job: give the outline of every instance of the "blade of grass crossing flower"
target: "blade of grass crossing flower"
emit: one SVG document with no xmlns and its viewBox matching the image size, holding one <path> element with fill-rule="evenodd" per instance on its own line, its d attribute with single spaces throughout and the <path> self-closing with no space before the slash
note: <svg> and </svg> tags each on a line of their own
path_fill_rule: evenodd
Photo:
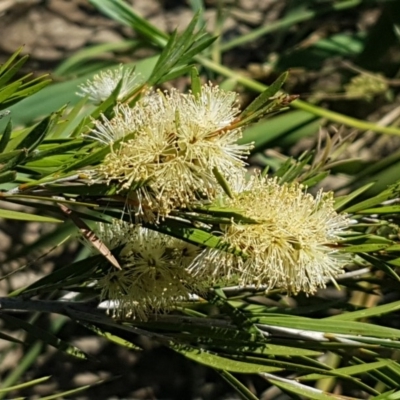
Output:
<svg viewBox="0 0 400 400">
<path fill-rule="evenodd" d="M 90 118 L 86 118 L 88 119 L 86 120 L 91 122 L 87 125 L 91 127 L 94 122 L 102 113 L 107 114 L 107 110 L 112 110 L 115 105 L 117 101 L 118 96 L 121 89 L 123 80 L 121 79 L 118 83 L 113 91 L 109 97 L 104 101 L 91 113 Z"/>
</svg>

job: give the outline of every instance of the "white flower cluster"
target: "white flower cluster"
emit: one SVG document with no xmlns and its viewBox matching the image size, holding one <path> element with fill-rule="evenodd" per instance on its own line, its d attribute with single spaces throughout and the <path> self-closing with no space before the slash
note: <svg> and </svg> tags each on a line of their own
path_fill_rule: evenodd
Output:
<svg viewBox="0 0 400 400">
<path fill-rule="evenodd" d="M 132 107 L 119 103 L 114 109 L 114 116 L 111 120 L 104 116 L 98 121 L 89 137 L 110 148 L 110 152 L 93 172 L 93 180 L 117 184 L 140 221 L 155 223 L 175 210 L 189 207 L 204 201 L 211 203 L 219 200 L 225 207 L 236 210 L 257 223 L 233 222 L 219 226 L 218 233 L 228 245 L 229 251 L 218 249 L 201 249 L 177 239 L 137 226 L 100 225 L 98 231 L 99 236 L 112 248 L 118 235 L 123 235 L 122 270 L 113 270 L 98 281 L 102 299 L 116 300 L 119 305 L 118 310 L 125 315 L 130 313 L 144 319 L 148 313 L 171 309 L 182 299 L 188 299 L 191 292 L 201 292 L 205 286 L 224 283 L 231 283 L 279 288 L 291 293 L 305 292 L 311 294 L 341 273 L 345 265 L 351 261 L 349 256 L 338 251 L 339 236 L 350 224 L 349 218 L 335 212 L 332 195 L 319 192 L 316 197 L 306 193 L 305 188 L 296 183 L 280 185 L 276 179 L 264 178 L 256 175 L 246 180 L 245 159 L 252 146 L 237 143 L 242 135 L 237 95 L 206 83 L 198 94 L 190 93 L 151 91 L 145 93 Z M 220 186 L 221 175 L 233 186 L 232 197 L 225 195 Z"/>
<path fill-rule="evenodd" d="M 121 188 L 128 191 L 140 182 L 142 187 L 132 194 L 139 198 L 137 210 L 138 214 L 143 213 L 144 208 L 156 210 L 157 215 L 164 216 L 177 207 L 186 207 L 201 199 L 212 200 L 220 190 L 214 171 L 226 176 L 242 173 L 245 164 L 243 160 L 252 146 L 236 144 L 242 133 L 241 129 L 234 127 L 239 111 L 236 93 L 222 91 L 216 86 L 204 85 L 199 95 L 181 93 L 175 90 L 165 94 L 160 91 L 146 93 L 132 108 L 125 105 L 117 105 L 114 110 L 114 118 L 110 120 L 103 116 L 89 136 L 102 143 L 111 145 L 123 138 L 128 137 L 115 147 L 96 170 L 97 177 L 108 182 L 118 182 Z"/>
<path fill-rule="evenodd" d="M 97 234 L 103 242 L 113 250 L 117 245 L 123 247 L 119 255 L 121 262 L 121 269 L 112 268 L 106 272 L 102 278 L 97 281 L 96 285 L 101 291 L 101 300 L 113 300 L 117 302 L 117 307 L 112 310 L 114 316 L 125 316 L 129 315 L 145 320 L 149 313 L 170 310 L 180 301 L 189 300 L 191 291 L 199 292 L 204 289 L 197 279 L 186 268 L 191 265 L 201 251 L 198 247 L 178 239 L 135 225 L 120 221 L 115 221 L 111 224 L 98 223 Z"/>
<path fill-rule="evenodd" d="M 135 73 L 134 69 L 125 68 L 121 65 L 115 69 L 102 71 L 94 76 L 92 80 L 87 80 L 86 83 L 79 85 L 80 91 L 76 94 L 82 97 L 88 96 L 90 100 L 96 103 L 100 103 L 108 98 L 116 88 L 119 82 L 121 82 L 121 86 L 119 91 L 118 100 L 123 100 L 126 96 L 139 87 L 142 82 L 141 76 Z"/>
</svg>

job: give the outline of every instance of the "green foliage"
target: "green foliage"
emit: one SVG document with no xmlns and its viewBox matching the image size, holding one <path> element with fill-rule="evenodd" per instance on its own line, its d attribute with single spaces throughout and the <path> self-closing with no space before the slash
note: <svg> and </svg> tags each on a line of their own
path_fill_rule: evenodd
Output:
<svg viewBox="0 0 400 400">
<path fill-rule="evenodd" d="M 40 353 L 44 343 L 81 360 L 89 358 L 83 351 L 57 336 L 66 319 L 76 321 L 89 331 L 127 350 L 141 350 L 130 338 L 137 333 L 154 339 L 185 357 L 215 370 L 244 398 L 253 400 L 257 397 L 233 374 L 257 374 L 293 398 L 340 399 L 338 395 L 319 389 L 322 380 L 330 379 L 347 387 L 350 394 L 362 392 L 375 399 L 395 398 L 400 380 L 400 365 L 397 361 L 400 344 L 400 329 L 375 322 L 383 316 L 398 312 L 400 301 L 394 301 L 368 307 L 367 303 L 355 305 L 350 295 L 356 293 L 368 296 L 390 290 L 398 293 L 400 282 L 400 222 L 398 158 L 397 153 L 391 164 L 396 169 L 382 188 L 375 185 L 364 171 L 351 173 L 351 180 L 343 187 L 348 193 L 335 199 L 335 208 L 350 215 L 353 224 L 337 247 L 338 251 L 355 255 L 352 270 L 337 279 L 336 285 L 347 295 L 338 300 L 329 300 L 321 293 L 308 297 L 301 295 L 290 299 L 278 289 L 265 292 L 265 288 L 243 287 L 213 288 L 190 302 L 184 303 L 174 313 L 150 316 L 147 321 L 129 318 L 113 319 L 98 307 L 99 289 L 87 284 L 90 279 L 98 279 L 111 264 L 118 267 L 119 249 L 102 251 L 96 255 L 88 254 L 68 265 L 61 265 L 29 286 L 19 288 L 0 300 L 1 318 L 6 326 L 26 332 L 22 340 L 2 331 L 0 337 L 14 346 L 23 343 L 26 347 L 25 357 L 16 373 L 5 379 L 0 389 L 0 399 L 10 392 L 45 381 L 48 377 L 16 384 Z M 0 110 L 11 109 L 11 119 L 3 112 L 4 124 L 0 141 L 0 198 L 5 206 L 0 211 L 0 218 L 32 222 L 59 224 L 57 230 L 12 256 L 41 251 L 50 244 L 56 246 L 76 233 L 75 225 L 90 235 L 92 222 L 108 223 L 114 218 L 131 222 L 134 216 L 125 211 L 130 193 L 114 182 L 92 182 L 88 171 L 101 163 L 108 154 L 136 135 L 134 131 L 115 143 L 112 148 L 86 138 L 102 115 L 111 118 L 121 87 L 121 81 L 102 104 L 90 107 L 86 98 L 78 100 L 74 93 L 78 84 L 95 73 L 84 69 L 83 62 L 99 52 L 136 46 L 137 42 L 128 42 L 86 49 L 58 67 L 58 75 L 81 74 L 80 78 L 53 85 L 39 93 L 50 82 L 45 76 L 28 81 L 29 75 L 14 79 L 28 57 L 20 57 L 20 48 L 0 69 Z M 196 14 L 184 33 L 167 35 L 136 14 L 125 2 L 91 0 L 92 4 L 108 16 L 138 31 L 145 43 L 159 49 L 158 55 L 142 62 L 136 69 L 147 71 L 146 82 L 127 96 L 134 103 L 146 88 L 190 73 L 192 94 L 201 96 L 201 83 L 195 63 L 261 93 L 243 112 L 235 123 L 238 128 L 269 117 L 246 129 L 241 143 L 254 142 L 253 156 L 281 183 L 299 182 L 308 187 L 317 186 L 337 167 L 345 168 L 352 161 L 339 159 L 342 145 L 338 137 L 326 140 L 324 148 L 305 152 L 296 159 L 267 155 L 261 152 L 275 144 L 287 147 L 314 133 L 322 117 L 353 127 L 393 135 L 400 135 L 399 127 L 383 127 L 327 110 L 285 94 L 282 89 L 287 77 L 286 71 L 267 87 L 227 69 L 207 57 L 204 51 L 216 41 L 203 27 L 197 28 L 202 13 Z M 217 233 L 219 227 L 234 223 L 249 224 L 259 223 L 237 210 L 213 204 L 173 210 L 171 214 L 155 222 L 144 222 L 144 226 L 201 247 L 226 251 L 245 258 L 247 252 L 223 241 Z M 289 13 L 280 21 L 221 46 L 222 52 L 269 32 L 285 29 L 295 22 L 312 20 L 315 16 L 358 6 L 360 1 L 329 2 L 314 10 L 310 2 Z M 313 48 L 324 48 L 323 58 L 342 52 L 343 43 L 347 43 L 346 54 L 361 54 L 360 38 L 341 34 L 319 41 Z M 59 320 L 47 331 L 36 325 L 35 317 L 29 320 L 8 315 L 8 311 L 58 314 Z M 233 197 L 227 178 L 216 167 L 212 172 L 226 194 Z M 276 68 L 291 62 L 298 53 L 291 51 L 283 55 L 276 64 Z M 36 213 L 11 210 L 5 207 L 8 203 L 36 208 Z M 388 166 L 383 160 L 371 167 L 376 174 L 387 174 Z M 38 104 L 27 116 L 20 117 L 21 109 L 32 103 Z M 52 398 L 76 394 L 88 386 L 47 397 Z M 66 292 L 77 294 L 73 300 L 59 301 Z M 329 363 L 328 353 L 339 357 L 338 366 Z M 145 181 L 132 182 L 131 190 L 146 186 Z M 101 242 L 90 236 L 92 248 L 99 250 Z M 53 105 L 53 96 L 63 103 Z M 290 107 L 297 109 L 277 115 Z M 63 104 L 72 99 L 68 107 Z"/>
</svg>

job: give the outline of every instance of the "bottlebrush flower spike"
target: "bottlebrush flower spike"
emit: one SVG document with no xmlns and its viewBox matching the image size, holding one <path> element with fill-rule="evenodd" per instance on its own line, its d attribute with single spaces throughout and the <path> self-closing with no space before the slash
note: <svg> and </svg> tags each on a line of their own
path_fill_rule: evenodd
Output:
<svg viewBox="0 0 400 400">
<path fill-rule="evenodd" d="M 302 186 L 296 183 L 280 185 L 275 179 L 254 176 L 246 185 L 243 181 L 232 199 L 225 199 L 227 207 L 238 209 L 247 217 L 257 220 L 259 224 L 245 224 L 235 223 L 221 226 L 221 233 L 226 242 L 243 251 L 248 257 L 242 257 L 214 249 L 206 249 L 191 266 L 191 272 L 198 276 L 211 277 L 216 281 L 222 279 L 230 280 L 235 277 L 240 285 L 267 285 L 269 289 L 282 288 L 291 293 L 305 292 L 311 294 L 321 287 L 325 287 L 327 281 L 341 273 L 344 266 L 352 260 L 349 255 L 339 252 L 335 246 L 340 238 L 340 233 L 349 226 L 350 220 L 347 216 L 338 214 L 334 209 L 333 195 L 320 192 L 314 197 L 306 192 Z"/>
</svg>

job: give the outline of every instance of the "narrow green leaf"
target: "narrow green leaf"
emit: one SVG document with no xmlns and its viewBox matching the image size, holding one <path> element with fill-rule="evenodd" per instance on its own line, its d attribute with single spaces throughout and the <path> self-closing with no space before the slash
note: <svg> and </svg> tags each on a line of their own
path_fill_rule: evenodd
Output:
<svg viewBox="0 0 400 400">
<path fill-rule="evenodd" d="M 370 398 L 370 400 L 400 400 L 400 391 L 391 390 L 386 392 L 385 392 L 377 396 Z"/>
<path fill-rule="evenodd" d="M 131 6 L 120 0 L 90 0 L 90 3 L 94 5 L 98 9 L 111 18 L 125 25 L 127 25 L 133 28 L 148 40 L 150 40 L 160 46 L 165 45 L 167 35 L 146 20 L 135 13 Z"/>
<path fill-rule="evenodd" d="M 113 378 L 106 380 L 101 379 L 94 383 L 86 385 L 73 389 L 62 392 L 59 392 L 55 394 L 48 396 L 40 397 L 41 400 L 56 400 L 63 399 L 67 396 L 76 395 L 86 390 L 102 384 L 106 382 L 118 378 Z"/>
<path fill-rule="evenodd" d="M 189 74 L 192 68 L 192 65 L 182 65 L 184 66 L 179 66 L 172 69 L 171 72 L 164 75 L 157 80 L 157 84 L 159 84 L 170 81 L 177 78 L 181 76 L 184 76 Z"/>
<path fill-rule="evenodd" d="M 16 172 L 14 171 L 7 171 L 9 172 L 0 173 L 0 183 L 4 183 L 11 182 L 15 181 L 16 176 Z"/>
<path fill-rule="evenodd" d="M 239 144 L 254 143 L 254 152 L 264 149 L 271 143 L 279 143 L 286 137 L 293 134 L 303 137 L 314 135 L 321 123 L 320 119 L 312 114 L 302 111 L 290 111 L 282 115 L 278 115 L 261 121 L 246 128 L 243 134 L 243 138 L 238 141 Z"/>
<path fill-rule="evenodd" d="M 108 146 L 107 147 L 103 147 L 98 150 L 93 152 L 86 157 L 68 166 L 62 170 L 62 173 L 69 173 L 67 172 L 78 170 L 83 168 L 89 165 L 93 165 L 97 163 L 103 159 L 106 155 L 110 153 L 112 147 Z"/>
<path fill-rule="evenodd" d="M 223 190 L 224 190 L 225 194 L 230 198 L 233 198 L 233 195 L 229 185 L 226 179 L 225 178 L 216 167 L 214 167 L 212 172 Z"/>
<path fill-rule="evenodd" d="M 114 143 L 109 146 L 102 147 L 98 150 L 93 151 L 92 153 L 87 156 L 68 166 L 61 171 L 61 173 L 66 173 L 72 171 L 78 170 L 90 165 L 94 165 L 100 161 L 104 159 L 105 156 L 111 152 L 111 150 L 117 151 L 118 149 L 124 142 L 129 140 L 135 136 L 135 133 L 132 133 L 125 136 Z"/>
<path fill-rule="evenodd" d="M 396 301 L 391 303 L 364 309 L 332 316 L 325 318 L 326 319 L 333 320 L 352 321 L 363 318 L 367 318 L 379 316 L 394 312 L 400 309 L 400 301 Z"/>
<path fill-rule="evenodd" d="M 100 255 L 96 255 L 76 262 L 58 269 L 40 279 L 24 289 L 22 293 L 24 294 L 41 291 L 41 290 L 46 289 L 46 291 L 52 290 L 56 288 L 65 286 L 75 277 L 81 278 L 87 273 L 92 271 L 94 267 L 96 267 L 103 258 L 104 257 Z"/>
<path fill-rule="evenodd" d="M 49 137 L 53 138 L 57 138 L 68 137 L 73 130 L 73 128 L 76 123 L 77 118 L 81 113 L 83 108 L 86 104 L 88 100 L 85 96 L 72 108 L 64 118 L 64 120 L 58 124 Z"/>
<path fill-rule="evenodd" d="M 15 150 L 22 149 L 26 149 L 30 151 L 39 145 L 44 139 L 47 133 L 53 125 L 54 121 L 54 114 L 50 114 L 32 129 L 29 133 L 15 148 Z"/>
<path fill-rule="evenodd" d="M 257 398 L 247 387 L 231 374 L 227 371 L 220 370 L 216 370 L 217 373 L 236 390 L 239 395 L 245 400 L 258 400 L 258 396 Z"/>
<path fill-rule="evenodd" d="M 26 221 L 31 222 L 42 222 L 57 223 L 61 223 L 65 221 L 63 221 L 55 218 L 36 215 L 21 212 L 17 211 L 0 209 L 0 218 L 18 220 Z"/>
<path fill-rule="evenodd" d="M 370 208 L 383 202 L 394 197 L 398 196 L 400 188 L 398 185 L 393 185 L 378 195 L 354 205 L 343 211 L 349 213 L 354 213 L 362 211 L 362 210 Z"/>
<path fill-rule="evenodd" d="M 25 151 L 21 149 L 22 150 L 17 150 L 9 151 L 6 153 L 4 153 L 0 154 L 0 163 L 5 163 L 17 157 L 22 153 Z M 3 169 L 3 166 L 1 166 L 1 169 Z"/>
<path fill-rule="evenodd" d="M 10 98 L 11 98 L 14 93 L 18 90 L 21 85 L 21 82 L 14 82 L 11 84 L 7 85 L 4 89 L 0 90 L 0 104 L 3 103 L 4 103 Z"/>
<path fill-rule="evenodd" d="M 302 180 L 302 184 L 308 188 L 310 188 L 314 186 L 319 183 L 328 176 L 330 175 L 330 173 L 329 171 L 325 171 L 320 173 L 310 178 L 303 181 Z"/>
<path fill-rule="evenodd" d="M 110 341 L 111 342 L 131 350 L 142 351 L 142 349 L 136 345 L 131 342 L 127 341 L 127 340 L 103 330 L 96 326 L 92 324 L 87 323 L 83 321 L 79 321 L 79 323 L 95 333 L 99 336 L 103 337 Z"/>
<path fill-rule="evenodd" d="M 24 342 L 7 334 L 0 331 L 0 339 L 14 343 L 15 343 L 19 344 L 24 345 Z M 1 390 L 0 392 L 1 394 Z"/>
<path fill-rule="evenodd" d="M 88 46 L 75 52 L 65 60 L 60 63 L 52 73 L 56 75 L 65 77 L 69 75 L 83 75 L 77 71 L 83 65 L 92 61 L 102 55 L 111 52 L 131 51 L 132 53 L 142 43 L 138 40 L 123 40 L 118 42 L 104 43 Z"/>
<path fill-rule="evenodd" d="M 6 102 L 7 106 L 10 106 L 24 99 L 25 98 L 30 96 L 38 92 L 52 83 L 52 79 L 46 79 L 41 81 L 22 90 L 18 90 L 18 92 L 10 99 Z"/>
<path fill-rule="evenodd" d="M 2 314 L 2 318 L 8 323 L 18 329 L 22 329 L 26 331 L 29 335 L 36 339 L 40 340 L 53 347 L 65 353 L 73 356 L 80 359 L 88 359 L 85 353 L 76 347 L 58 338 L 54 335 L 48 331 L 40 328 L 30 323 L 14 317 L 10 315 L 6 314 Z"/>
<path fill-rule="evenodd" d="M 196 67 L 191 67 L 190 78 L 191 76 L 191 90 L 194 96 L 195 95 L 196 97 L 201 95 L 201 83 L 198 70 L 197 71 Z"/>
<path fill-rule="evenodd" d="M 10 139 L 12 130 L 12 120 L 10 119 L 7 124 L 6 127 L 3 132 L 0 142 L 0 153 L 3 153 Z"/>
<path fill-rule="evenodd" d="M 335 209 L 338 210 L 350 202 L 361 194 L 365 192 L 376 183 L 372 182 L 371 182 L 353 191 L 349 194 L 345 196 L 335 198 Z"/>
<path fill-rule="evenodd" d="M 361 210 L 358 211 L 358 214 L 386 214 L 399 213 L 400 211 L 400 205 L 387 205 L 373 208 L 369 208 Z"/>
<path fill-rule="evenodd" d="M 77 183 L 76 185 L 72 185 L 67 187 L 61 184 L 52 184 L 46 185 L 47 189 L 58 193 L 63 192 L 66 194 L 75 194 L 83 196 L 112 196 L 117 194 L 119 189 L 116 185 L 99 184 L 95 184 L 88 186 L 87 184 L 83 184 Z"/>
<path fill-rule="evenodd" d="M 5 63 L 0 66 L 0 77 L 5 72 L 18 56 L 20 54 L 24 47 L 22 46 L 21 46 L 11 55 Z"/>
<path fill-rule="evenodd" d="M 241 210 L 230 208 L 221 207 L 215 206 L 205 206 L 201 207 L 193 207 L 193 212 L 189 212 L 188 217 L 196 219 L 198 217 L 192 213 L 203 213 L 215 217 L 231 220 L 232 218 L 236 221 L 240 221 L 242 223 L 254 224 L 258 223 L 258 221 L 248 217 L 241 214 Z M 182 212 L 183 217 L 187 213 Z"/>
<path fill-rule="evenodd" d="M 48 380 L 52 376 L 46 376 L 36 379 L 32 380 L 16 385 L 10 386 L 4 389 L 0 389 L 0 393 L 4 393 L 6 394 L 13 391 L 25 389 L 32 386 L 42 383 Z"/>
<path fill-rule="evenodd" d="M 390 339 L 398 341 L 400 338 L 400 330 L 362 322 L 332 320 L 328 319 L 315 319 L 288 315 L 266 314 L 263 316 L 248 316 L 249 320 L 250 320 L 257 324 L 263 324 L 291 328 L 295 327 L 300 330 L 304 330 L 335 334 L 335 333 L 349 335 L 359 335 L 359 339 L 361 340 L 363 336 Z"/>
<path fill-rule="evenodd" d="M 169 346 L 175 351 L 194 361 L 198 362 L 200 364 L 220 370 L 222 370 L 244 374 L 251 374 L 263 372 L 276 372 L 281 370 L 281 368 L 271 367 L 258 364 L 254 364 L 245 362 L 232 360 L 212 353 L 206 350 L 188 346 L 182 347 L 173 344 Z"/>
<path fill-rule="evenodd" d="M 76 139 L 68 143 L 55 145 L 54 145 L 45 149 L 37 149 L 34 153 L 29 156 L 29 161 L 39 160 L 47 157 L 59 154 L 64 154 L 73 150 L 81 148 L 84 143 L 84 139 Z"/>
<path fill-rule="evenodd" d="M 308 387 L 299 383 L 294 381 L 292 382 L 285 381 L 267 377 L 268 381 L 272 383 L 283 390 L 290 392 L 307 399 L 320 400 L 345 400 L 345 398 L 339 395 L 335 395 L 330 393 L 326 393 L 318 389 Z"/>
<path fill-rule="evenodd" d="M 0 87 L 4 86 L 21 68 L 26 62 L 30 56 L 26 55 L 17 60 L 11 67 L 11 63 L 8 63 L 6 69 L 2 68 L 0 72 Z M 16 53 L 14 53 L 15 54 L 11 57 L 16 58 L 14 57 Z"/>
<path fill-rule="evenodd" d="M 340 250 L 344 252 L 359 253 L 368 253 L 383 250 L 389 247 L 388 244 L 363 244 L 361 245 L 357 245 L 345 247 Z"/>
<path fill-rule="evenodd" d="M 185 223 L 175 220 L 169 219 L 155 226 L 149 224 L 145 226 L 151 229 L 156 230 L 181 239 L 188 242 L 195 244 L 212 248 L 217 248 L 221 250 L 245 257 L 246 255 L 240 249 L 234 248 L 228 243 L 223 241 L 221 238 L 205 231 Z"/>
<path fill-rule="evenodd" d="M 271 98 L 279 91 L 286 80 L 288 76 L 288 72 L 284 72 L 265 90 L 243 111 L 240 117 L 242 120 L 246 119 L 264 107 Z"/>
<path fill-rule="evenodd" d="M 383 361 L 379 361 L 375 362 L 356 365 L 334 369 L 329 370 L 329 375 L 320 374 L 316 374 L 316 373 L 303 376 L 296 379 L 303 381 L 315 380 L 327 378 L 335 374 L 350 376 L 356 375 L 372 371 L 380 368 L 387 367 L 391 360 L 385 360 Z"/>
</svg>

